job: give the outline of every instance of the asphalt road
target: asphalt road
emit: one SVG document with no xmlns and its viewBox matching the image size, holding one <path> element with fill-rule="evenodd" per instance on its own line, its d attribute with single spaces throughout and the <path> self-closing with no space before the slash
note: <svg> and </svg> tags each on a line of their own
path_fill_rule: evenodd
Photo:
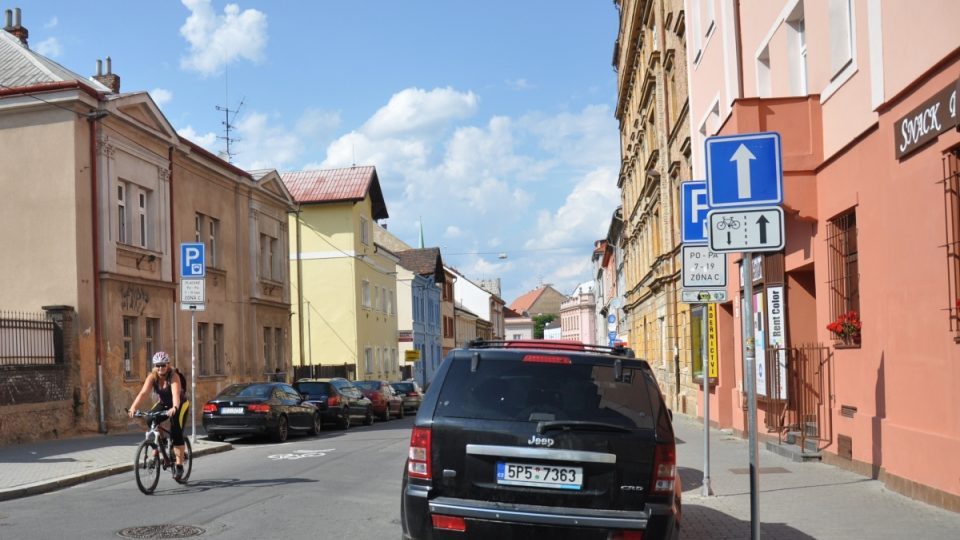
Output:
<svg viewBox="0 0 960 540">
<path fill-rule="evenodd" d="M 399 509 L 401 481 L 413 417 L 368 426 L 355 426 L 346 431 L 326 428 L 319 437 L 293 436 L 283 445 L 255 439 L 232 439 L 235 450 L 196 459 L 189 484 L 181 487 L 164 472 L 154 495 L 145 496 L 137 488 L 132 472 L 74 486 L 65 490 L 0 503 L 0 540 L 115 539 L 122 530 L 138 527 L 164 526 L 177 536 L 146 536 L 146 530 L 127 531 L 136 538 L 180 537 L 190 529 L 174 529 L 171 525 L 202 528 L 202 538 L 246 539 L 263 538 L 398 538 L 400 534 Z"/>
</svg>

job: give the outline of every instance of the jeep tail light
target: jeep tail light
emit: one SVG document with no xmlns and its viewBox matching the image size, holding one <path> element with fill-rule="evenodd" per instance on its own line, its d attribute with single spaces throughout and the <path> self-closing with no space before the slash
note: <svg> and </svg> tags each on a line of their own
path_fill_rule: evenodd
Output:
<svg viewBox="0 0 960 540">
<path fill-rule="evenodd" d="M 434 514 L 432 517 L 432 523 L 434 528 L 453 531 L 462 532 L 466 531 L 466 524 L 463 517 L 451 516 Z"/>
<path fill-rule="evenodd" d="M 408 477 L 414 478 L 431 479 L 431 428 L 414 427 L 411 434 L 407 466 Z"/>
<path fill-rule="evenodd" d="M 569 357 L 554 355 L 528 354 L 523 357 L 523 362 L 557 364 L 571 364 L 571 361 Z"/>
<path fill-rule="evenodd" d="M 270 405 L 266 404 L 252 404 L 247 406 L 247 411 L 255 413 L 270 413 Z"/>
<path fill-rule="evenodd" d="M 333 407 L 339 406 L 340 404 L 340 397 L 336 395 L 332 395 L 328 397 L 327 402 L 328 406 Z"/>
<path fill-rule="evenodd" d="M 206 403 L 203 407 L 202 413 L 216 413 L 217 411 L 217 405 L 213 403 Z"/>
<path fill-rule="evenodd" d="M 652 489 L 652 493 L 656 495 L 672 495 L 674 490 L 676 475 L 676 458 L 675 445 L 672 443 L 658 445 L 655 452 L 654 465 L 654 476 Z"/>
</svg>

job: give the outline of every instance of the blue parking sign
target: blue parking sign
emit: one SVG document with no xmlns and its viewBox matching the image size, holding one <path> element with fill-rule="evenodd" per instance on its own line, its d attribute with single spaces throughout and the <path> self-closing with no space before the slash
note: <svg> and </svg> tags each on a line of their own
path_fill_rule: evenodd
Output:
<svg viewBox="0 0 960 540">
<path fill-rule="evenodd" d="M 707 195 L 706 182 L 700 181 L 688 181 L 680 184 L 681 193 L 682 243 L 689 244 L 707 243 L 708 238 L 706 217 L 710 209 L 707 203 Z"/>
<path fill-rule="evenodd" d="M 783 202 L 783 182 L 780 135 L 774 131 L 726 136 L 708 137 L 705 143 L 707 184 L 707 202 L 710 208 L 741 207 L 779 205 Z"/>
<path fill-rule="evenodd" d="M 181 263 L 181 278 L 200 278 L 205 277 L 205 245 L 202 243 L 181 243 L 180 257 Z"/>
</svg>

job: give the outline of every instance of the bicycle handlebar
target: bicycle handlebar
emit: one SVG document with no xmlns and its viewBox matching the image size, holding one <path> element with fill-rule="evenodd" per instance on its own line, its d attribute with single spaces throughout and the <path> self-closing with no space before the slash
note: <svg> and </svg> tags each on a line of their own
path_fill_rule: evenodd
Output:
<svg viewBox="0 0 960 540">
<path fill-rule="evenodd" d="M 141 417 L 149 419 L 155 419 L 161 421 L 165 420 L 169 418 L 167 415 L 165 410 L 151 411 L 145 411 L 136 410 L 134 413 L 134 417 Z"/>
</svg>

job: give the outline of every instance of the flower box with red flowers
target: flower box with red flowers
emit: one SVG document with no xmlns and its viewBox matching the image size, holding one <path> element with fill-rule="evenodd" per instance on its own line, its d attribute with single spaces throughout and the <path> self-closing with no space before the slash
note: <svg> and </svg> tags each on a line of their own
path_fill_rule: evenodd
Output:
<svg viewBox="0 0 960 540">
<path fill-rule="evenodd" d="M 833 334 L 835 338 L 847 344 L 859 344 L 861 336 L 862 324 L 857 311 L 849 311 L 838 316 L 837 319 L 827 325 L 826 328 Z"/>
</svg>

